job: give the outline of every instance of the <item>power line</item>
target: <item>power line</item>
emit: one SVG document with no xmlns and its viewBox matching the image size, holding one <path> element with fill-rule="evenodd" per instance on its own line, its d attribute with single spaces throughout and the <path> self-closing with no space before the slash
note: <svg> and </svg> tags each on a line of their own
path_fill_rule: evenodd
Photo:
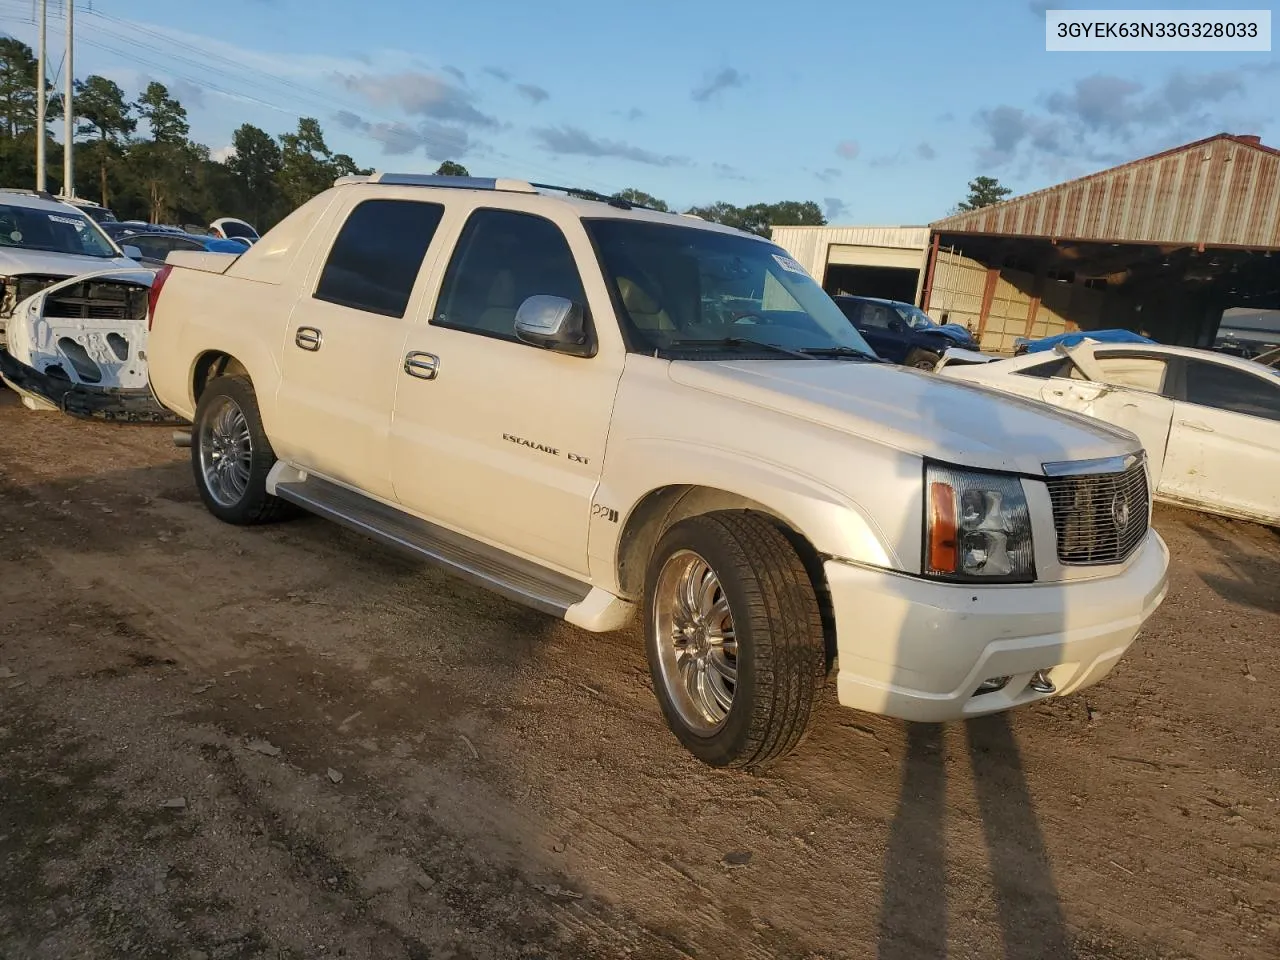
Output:
<svg viewBox="0 0 1280 960">
<path fill-rule="evenodd" d="M 81 27 L 80 41 L 98 49 L 122 58 L 127 62 L 142 64 L 200 88 L 293 117 L 302 116 L 296 108 L 299 104 L 308 110 L 324 114 L 338 107 L 388 125 L 406 126 L 413 130 L 425 146 L 446 146 L 438 138 L 427 136 L 410 122 L 373 111 L 364 103 L 356 103 L 220 54 L 209 52 L 158 30 L 97 10 L 82 12 L 82 18 L 96 21 L 95 25 L 105 37 L 101 40 L 85 36 Z M 174 67 L 174 63 L 206 71 L 211 60 L 237 71 L 222 82 L 235 83 L 238 74 L 251 74 L 276 87 L 273 100 L 210 81 L 206 76 L 192 76 Z M 533 162 L 490 148 L 489 155 L 517 166 L 561 178 L 562 170 Z M 580 179 L 612 193 L 612 187 L 592 178 Z M 106 38 L 140 50 L 124 50 L 104 42 Z M 173 48 L 194 53 L 203 58 L 198 61 L 174 52 Z M 160 46 L 138 39 L 133 34 L 154 38 L 165 46 Z M 0 6 L 17 6 L 22 0 L 0 0 Z M 168 64 L 143 56 L 142 52 L 172 62 Z M 282 105 L 280 99 L 293 103 L 294 108 Z M 119 27 L 131 32 L 125 35 L 117 31 Z M 59 16 L 51 10 L 51 17 Z"/>
</svg>

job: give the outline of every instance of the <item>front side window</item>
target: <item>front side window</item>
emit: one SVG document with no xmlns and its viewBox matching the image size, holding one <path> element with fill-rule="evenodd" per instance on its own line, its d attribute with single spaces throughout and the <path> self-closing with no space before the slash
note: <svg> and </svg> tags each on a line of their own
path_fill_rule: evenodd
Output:
<svg viewBox="0 0 1280 960">
<path fill-rule="evenodd" d="M 638 352 L 673 351 L 699 359 L 710 349 L 718 359 L 726 351 L 759 356 L 763 345 L 766 356 L 779 352 L 838 351 L 875 356 L 835 302 L 785 251 L 771 243 L 738 234 L 635 220 L 600 219 L 583 221 L 598 251 L 602 268 L 615 297 L 630 348 Z"/>
<path fill-rule="evenodd" d="M 542 295 L 562 297 L 585 307 L 585 295 L 574 257 L 560 228 L 541 216 L 504 210 L 482 209 L 474 212 L 465 226 L 445 276 L 433 324 L 515 341 L 514 323 L 517 310 L 527 297 Z"/>
<path fill-rule="evenodd" d="M 110 242 L 93 221 L 69 207 L 64 211 L 13 205 L 0 204 L 0 249 L 18 249 L 114 259 L 118 255 Z"/>
<path fill-rule="evenodd" d="M 1197 360 L 1187 360 L 1185 369 L 1187 402 L 1271 420 L 1280 420 L 1280 378 L 1270 383 L 1270 378 L 1254 376 L 1223 364 Z"/>
<path fill-rule="evenodd" d="M 376 199 L 361 202 L 351 212 L 339 232 L 327 259 L 314 294 L 314 298 L 365 312 L 398 318 L 404 316 L 422 262 L 444 212 L 443 205 L 408 200 Z"/>
</svg>

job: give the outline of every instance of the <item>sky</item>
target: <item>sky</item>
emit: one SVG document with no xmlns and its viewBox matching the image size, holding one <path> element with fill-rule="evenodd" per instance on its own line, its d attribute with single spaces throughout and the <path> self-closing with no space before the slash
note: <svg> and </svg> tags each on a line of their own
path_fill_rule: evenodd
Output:
<svg viewBox="0 0 1280 960">
<path fill-rule="evenodd" d="M 467 0 L 450 4 L 405 0 L 77 0 L 75 75 L 103 74 L 135 96 L 150 79 L 164 82 L 189 110 L 192 137 L 224 157 L 234 128 L 247 121 L 276 134 L 292 129 L 301 115 L 319 118 L 331 148 L 376 169 L 431 173 L 442 159 L 460 160 L 476 176 L 503 176 L 611 192 L 627 187 L 642 189 L 679 208 L 722 200 L 736 204 L 814 199 L 834 224 L 923 224 L 948 214 L 975 175 L 994 176 L 1020 194 L 1216 133 L 1255 134 L 1280 147 L 1280 57 L 1275 53 L 1046 53 L 1044 10 L 1106 7 L 1093 3 L 824 0 L 542 0 Z M 35 45 L 34 0 L 0 0 L 0 30 Z M 62 0 L 49 0 L 51 73 L 60 68 L 64 50 Z M 1236 9 L 1262 3 L 1198 1 L 1185 7 Z M 1151 7 L 1134 0 L 1113 8 Z"/>
</svg>

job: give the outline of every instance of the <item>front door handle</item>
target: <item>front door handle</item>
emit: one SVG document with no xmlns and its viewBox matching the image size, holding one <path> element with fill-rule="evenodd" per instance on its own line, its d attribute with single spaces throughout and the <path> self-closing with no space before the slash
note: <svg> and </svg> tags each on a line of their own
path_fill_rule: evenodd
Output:
<svg viewBox="0 0 1280 960">
<path fill-rule="evenodd" d="M 1198 432 L 1211 433 L 1215 432 L 1213 428 L 1199 421 L 1192 421 L 1180 420 L 1179 425 Z"/>
<path fill-rule="evenodd" d="M 318 328 L 303 326 L 298 328 L 295 334 L 295 345 L 303 349 L 313 352 L 320 350 L 323 340 L 322 332 Z"/>
<path fill-rule="evenodd" d="M 403 368 L 405 373 L 417 378 L 425 380 L 434 380 L 438 373 L 440 360 L 438 356 L 428 353 L 416 351 L 411 351 L 405 355 Z"/>
</svg>

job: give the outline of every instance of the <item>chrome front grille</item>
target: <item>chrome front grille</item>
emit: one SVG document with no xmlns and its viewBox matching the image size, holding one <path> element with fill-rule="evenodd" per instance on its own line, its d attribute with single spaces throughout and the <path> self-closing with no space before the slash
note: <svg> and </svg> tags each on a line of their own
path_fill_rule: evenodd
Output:
<svg viewBox="0 0 1280 960">
<path fill-rule="evenodd" d="M 1054 523 L 1058 538 L 1057 553 L 1059 561 L 1065 565 L 1100 565 L 1124 562 L 1142 542 L 1147 532 L 1149 519 L 1149 497 L 1144 458 L 1138 456 L 1127 468 L 1113 472 L 1082 473 L 1046 477 L 1051 499 Z"/>
</svg>

